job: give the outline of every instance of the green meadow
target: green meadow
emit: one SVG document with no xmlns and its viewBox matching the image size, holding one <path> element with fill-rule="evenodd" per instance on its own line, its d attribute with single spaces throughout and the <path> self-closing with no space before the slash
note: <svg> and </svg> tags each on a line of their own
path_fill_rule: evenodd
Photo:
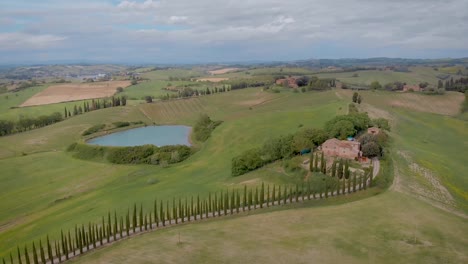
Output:
<svg viewBox="0 0 468 264">
<path fill-rule="evenodd" d="M 17 247 L 50 236 L 58 239 L 59 232 L 90 221 L 97 222 L 111 210 L 123 215 L 136 203 L 150 209 L 155 198 L 167 200 L 229 189 L 241 188 L 245 185 L 255 186 L 264 182 L 268 184 L 295 184 L 301 180 L 297 175 L 284 171 L 280 161 L 235 178 L 231 177 L 231 159 L 245 150 L 261 145 L 270 138 L 295 132 L 302 128 L 321 127 L 334 116 L 346 113 L 353 93 L 348 90 L 296 93 L 283 88 L 279 94 L 265 91 L 261 88 L 250 88 L 194 98 L 155 102 L 150 104 L 131 99 L 126 107 L 115 107 L 89 112 L 43 128 L 0 138 L 0 183 L 2 187 L 0 209 L 0 258 L 6 256 Z M 415 93 L 393 93 L 381 91 L 362 92 L 363 102 L 358 108 L 371 116 L 388 118 L 392 124 L 391 143 L 382 170 L 394 172 L 395 181 L 389 191 L 368 191 L 361 195 L 259 211 L 251 215 L 243 215 L 176 227 L 125 240 L 77 259 L 82 262 L 120 263 L 124 260 L 143 264 L 149 257 L 165 262 L 214 262 L 237 263 L 263 259 L 273 262 L 304 262 L 387 263 L 391 262 L 440 263 L 466 263 L 468 242 L 461 234 L 466 233 L 468 226 L 466 222 L 468 185 L 465 174 L 467 136 L 467 122 L 457 118 L 463 97 L 459 92 L 436 96 L 428 96 Z M 165 168 L 155 165 L 121 165 L 77 159 L 65 149 L 71 144 L 83 140 L 81 133 L 93 125 L 125 121 L 142 121 L 148 124 L 174 124 L 193 125 L 200 113 L 206 113 L 214 120 L 223 120 L 205 143 L 195 142 L 197 152 L 185 161 Z M 127 88 L 123 94 L 138 99 L 147 95 L 157 96 L 168 83 L 186 84 L 181 81 L 170 81 L 169 77 L 203 76 L 202 70 L 169 69 L 142 73 L 151 80 Z M 0 96 L 0 119 L 15 119 L 21 114 L 35 116 L 63 110 L 81 102 L 12 109 L 44 87 L 37 87 L 19 92 L 16 98 Z M 269 74 L 279 69 L 254 69 L 248 74 L 244 72 L 228 73 L 233 78 L 240 75 Z M 397 77 L 381 76 L 375 74 L 367 79 L 383 82 Z M 428 69 L 418 69 L 418 74 L 434 74 Z M 402 73 L 405 79 L 417 78 L 408 73 Z M 286 69 L 282 71 L 305 71 L 298 68 Z M 367 72 L 359 72 L 359 78 L 365 78 Z"/>
</svg>

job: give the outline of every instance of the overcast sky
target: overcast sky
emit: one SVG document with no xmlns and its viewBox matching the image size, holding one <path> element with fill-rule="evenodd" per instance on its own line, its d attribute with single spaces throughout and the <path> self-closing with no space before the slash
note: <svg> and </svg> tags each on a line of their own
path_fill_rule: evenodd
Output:
<svg viewBox="0 0 468 264">
<path fill-rule="evenodd" d="M 451 57 L 468 57 L 468 0 L 289 0 L 85 0 L 0 0 L 0 64 L 17 63 L 41 63 L 53 61 L 75 61 L 137 63 L 175 63 L 294 60 L 312 58 L 357 58 L 380 57 L 432 58 Z"/>
</svg>

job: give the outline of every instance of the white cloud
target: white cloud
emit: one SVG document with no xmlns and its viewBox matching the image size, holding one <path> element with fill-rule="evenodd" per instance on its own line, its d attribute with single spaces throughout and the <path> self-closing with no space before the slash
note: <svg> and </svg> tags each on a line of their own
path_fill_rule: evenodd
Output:
<svg viewBox="0 0 468 264">
<path fill-rule="evenodd" d="M 0 50 L 6 50 L 29 49 L 45 49 L 50 48 L 57 45 L 62 41 L 66 39 L 66 37 L 57 36 L 48 34 L 37 35 L 33 34 L 21 33 L 0 33 Z"/>
<path fill-rule="evenodd" d="M 121 2 L 120 2 L 117 7 L 121 9 L 132 9 L 143 10 L 148 9 L 155 8 L 159 6 L 158 2 L 151 0 L 147 0 L 143 2 L 131 1 L 125 0 Z"/>
<path fill-rule="evenodd" d="M 188 17 L 186 16 L 170 16 L 168 22 L 172 24 L 181 23 L 187 21 Z"/>
</svg>

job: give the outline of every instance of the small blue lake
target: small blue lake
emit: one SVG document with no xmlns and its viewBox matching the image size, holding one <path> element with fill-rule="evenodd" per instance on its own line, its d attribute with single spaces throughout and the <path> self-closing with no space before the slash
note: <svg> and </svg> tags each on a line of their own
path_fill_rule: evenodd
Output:
<svg viewBox="0 0 468 264">
<path fill-rule="evenodd" d="M 159 147 L 169 145 L 184 145 L 191 146 L 189 139 L 191 127 L 175 125 L 177 126 L 152 126 L 142 127 L 114 133 L 91 139 L 87 143 L 95 145 L 108 146 L 137 146 L 149 144 L 155 145 Z"/>
</svg>

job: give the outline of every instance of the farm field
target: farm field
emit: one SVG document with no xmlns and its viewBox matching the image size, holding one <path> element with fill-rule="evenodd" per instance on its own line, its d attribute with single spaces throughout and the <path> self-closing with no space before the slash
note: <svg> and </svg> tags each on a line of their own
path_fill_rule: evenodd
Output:
<svg viewBox="0 0 468 264">
<path fill-rule="evenodd" d="M 130 85 L 130 81 L 111 81 L 107 82 L 68 84 L 52 85 L 36 94 L 20 105 L 20 107 L 33 106 L 51 104 L 71 101 L 75 101 L 98 98 L 109 97 L 116 93 L 116 89 L 120 87 L 124 88 Z"/>
<path fill-rule="evenodd" d="M 220 69 L 208 71 L 210 74 L 214 75 L 223 74 L 231 72 L 240 70 L 240 68 L 222 68 L 224 69 Z"/>
<path fill-rule="evenodd" d="M 404 82 L 411 85 L 416 85 L 423 82 L 427 82 L 431 84 L 436 85 L 438 80 L 437 75 L 441 74 L 440 72 L 436 71 L 429 67 L 409 67 L 410 72 L 403 72 L 385 71 L 371 70 L 351 72 L 335 73 L 322 73 L 316 74 L 317 77 L 322 78 L 336 78 L 343 82 L 350 84 L 361 85 L 370 85 L 373 81 L 377 81 L 384 85 L 384 84 L 397 81 Z M 353 77 L 354 73 L 358 75 L 357 77 Z"/>
<path fill-rule="evenodd" d="M 19 244 L 29 243 L 47 235 L 56 238 L 59 234 L 58 226 L 65 230 L 89 221 L 97 221 L 111 209 L 122 215 L 135 203 L 141 203 L 146 208 L 151 206 L 154 199 L 169 199 L 240 187 L 246 184 L 255 186 L 263 182 L 273 184 L 295 184 L 303 179 L 284 171 L 279 162 L 235 178 L 230 175 L 231 158 L 252 147 L 259 146 L 270 138 L 288 134 L 306 127 L 320 127 L 335 115 L 346 113 L 353 92 L 349 90 L 333 90 L 322 92 L 294 93 L 288 89 L 282 89 L 280 93 L 267 92 L 260 88 L 249 88 L 194 98 L 164 101 L 148 104 L 132 99 L 126 107 L 116 107 L 89 112 L 43 128 L 0 138 L 0 182 L 5 188 L 0 197 L 5 202 L 0 204 L 0 257 L 5 256 Z M 427 254 L 426 260 L 444 259 L 453 264 L 468 257 L 462 250 L 467 241 L 454 235 L 454 229 L 444 230 L 431 226 L 442 223 L 467 229 L 463 219 L 451 212 L 466 218 L 468 185 L 464 176 L 464 149 L 457 153 L 450 151 L 467 142 L 466 122 L 456 118 L 463 100 L 463 94 L 450 92 L 440 96 L 429 96 L 416 93 L 393 93 L 382 91 L 364 91 L 360 110 L 369 112 L 372 117 L 384 117 L 390 119 L 393 127 L 391 134 L 393 140 L 390 156 L 394 164 L 396 182 L 390 192 L 344 205 L 347 199 L 309 205 L 293 210 L 273 210 L 268 213 L 178 227 L 120 242 L 106 249 L 97 251 L 78 261 L 101 262 L 107 257 L 110 263 L 117 262 L 127 251 L 118 249 L 123 243 L 133 250 L 140 247 L 143 254 L 149 249 L 141 244 L 160 245 L 156 241 L 174 241 L 173 235 L 178 229 L 186 233 L 188 256 L 210 262 L 219 260 L 221 256 L 207 252 L 199 254 L 193 240 L 204 230 L 214 228 L 222 231 L 201 237 L 205 244 L 218 244 L 218 250 L 225 250 L 218 239 L 232 237 L 232 251 L 227 251 L 226 262 L 237 262 L 234 258 L 248 241 L 225 230 L 236 228 L 241 234 L 254 233 L 264 246 L 278 248 L 278 255 L 265 256 L 265 252 L 245 254 L 245 262 L 257 257 L 280 258 L 280 250 L 289 250 L 297 245 L 295 241 L 303 241 L 302 255 L 322 259 L 353 262 L 368 259 L 382 260 L 397 252 L 403 252 L 398 256 L 402 262 Z M 123 121 L 142 121 L 148 124 L 174 124 L 193 125 L 199 113 L 207 113 L 212 119 L 223 121 L 206 143 L 198 146 L 199 151 L 185 161 L 166 168 L 148 165 L 119 165 L 75 159 L 65 150 L 68 146 L 82 138 L 81 133 L 93 125 Z M 17 101 L 9 101 L 0 118 L 16 116 L 20 113 L 33 115 L 55 110 L 61 112 L 65 106 L 83 103 L 75 102 L 10 109 L 45 88 L 19 92 Z M 143 84 L 157 83 L 163 87 L 169 82 L 182 84 L 186 81 L 170 81 L 162 75 L 153 80 L 129 87 L 121 94 L 131 97 L 161 92 L 158 87 Z M 168 246 L 147 254 L 159 254 L 164 262 L 176 262 L 174 258 L 185 245 Z M 286 224 L 279 234 L 284 242 L 274 241 L 260 234 L 272 233 L 272 228 L 286 221 L 286 217 L 298 219 Z M 362 229 L 368 225 L 377 237 L 368 235 L 355 240 L 340 240 L 343 236 L 358 237 Z M 346 228 L 323 229 L 329 219 L 337 219 L 330 226 L 338 226 L 346 221 Z M 361 248 L 390 248 L 380 255 Z M 329 239 L 314 239 L 316 232 L 329 235 Z M 400 230 L 401 225 L 414 218 L 418 219 L 414 224 L 407 224 Z M 301 262 L 300 253 L 289 258 Z M 266 223 L 263 229 L 258 229 L 257 221 Z M 429 204 L 435 205 L 451 213 L 445 213 Z M 358 249 L 350 245 L 355 241 L 360 245 Z M 183 77 L 188 71 L 175 71 Z M 420 220 L 417 215 L 425 215 L 426 220 Z M 429 253 L 432 244 L 438 249 Z M 354 217 L 344 216 L 340 212 L 348 213 Z M 143 261 L 135 256 L 136 263 Z M 304 224 L 297 227 L 297 221 Z M 399 208 L 401 202 L 406 206 Z"/>
</svg>

